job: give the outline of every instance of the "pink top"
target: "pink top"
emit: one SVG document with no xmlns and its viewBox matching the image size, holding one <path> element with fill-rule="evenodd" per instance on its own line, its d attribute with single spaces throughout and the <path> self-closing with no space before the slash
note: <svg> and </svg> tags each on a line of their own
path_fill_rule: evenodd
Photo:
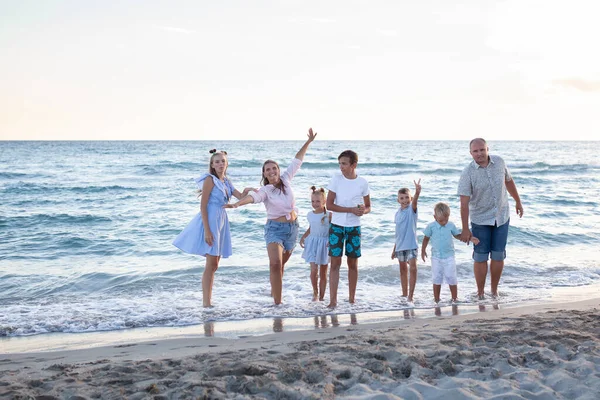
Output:
<svg viewBox="0 0 600 400">
<path fill-rule="evenodd" d="M 268 219 L 276 219 L 282 216 L 286 216 L 286 219 L 291 220 L 291 215 L 292 211 L 299 212 L 295 205 L 295 200 L 291 185 L 291 181 L 301 166 L 302 160 L 295 158 L 287 168 L 280 176 L 281 181 L 285 184 L 285 194 L 280 190 L 276 188 L 271 184 L 262 187 L 256 192 L 249 193 L 253 199 L 254 203 L 264 202 Z"/>
</svg>

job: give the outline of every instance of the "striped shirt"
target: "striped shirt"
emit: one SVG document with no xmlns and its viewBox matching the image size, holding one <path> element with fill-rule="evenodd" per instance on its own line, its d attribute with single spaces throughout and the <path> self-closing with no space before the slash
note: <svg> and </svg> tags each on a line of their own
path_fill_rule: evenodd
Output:
<svg viewBox="0 0 600 400">
<path fill-rule="evenodd" d="M 500 226 L 504 224 L 509 220 L 510 214 L 507 192 L 505 182 L 512 180 L 512 177 L 506 166 L 504 161 L 501 157 L 494 155 L 489 155 L 489 164 L 485 167 L 480 166 L 473 160 L 463 171 L 460 178 L 458 186 L 458 196 L 470 196 L 469 205 L 469 212 L 471 221 L 478 225 L 495 225 Z"/>
</svg>

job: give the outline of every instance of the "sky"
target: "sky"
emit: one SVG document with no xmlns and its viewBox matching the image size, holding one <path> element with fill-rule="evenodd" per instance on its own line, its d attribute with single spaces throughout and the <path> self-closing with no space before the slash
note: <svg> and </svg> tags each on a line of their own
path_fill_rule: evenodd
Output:
<svg viewBox="0 0 600 400">
<path fill-rule="evenodd" d="M 465 140 L 478 137 L 494 140 L 600 140 L 600 54 L 598 50 L 600 2 L 596 0 L 466 0 L 462 1 L 442 0 L 284 0 L 158 1 L 0 0 L 0 140 L 304 140 L 307 128 L 312 126 L 323 140 Z"/>
</svg>

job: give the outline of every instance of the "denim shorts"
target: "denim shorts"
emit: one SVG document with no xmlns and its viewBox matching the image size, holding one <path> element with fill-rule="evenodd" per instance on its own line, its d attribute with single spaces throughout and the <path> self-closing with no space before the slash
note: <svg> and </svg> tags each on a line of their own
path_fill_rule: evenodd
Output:
<svg viewBox="0 0 600 400">
<path fill-rule="evenodd" d="M 264 229 L 264 237 L 267 245 L 271 243 L 276 243 L 283 247 L 284 251 L 292 251 L 296 244 L 298 236 L 299 225 L 296 218 L 296 220 L 292 222 L 280 222 L 269 220 L 267 222 Z"/>
<path fill-rule="evenodd" d="M 357 258 L 361 257 L 361 226 L 350 227 L 346 227 L 333 224 L 330 224 L 329 235 L 329 255 L 333 257 L 341 257 L 345 249 L 345 256 L 352 258 Z"/>
<path fill-rule="evenodd" d="M 412 249 L 408 250 L 404 250 L 396 251 L 395 254 L 396 258 L 401 262 L 407 262 L 412 259 L 416 259 L 417 257 L 417 250 L 419 249 Z"/>
<path fill-rule="evenodd" d="M 510 220 L 501 226 L 481 225 L 471 223 L 471 227 L 472 236 L 477 237 L 480 241 L 478 245 L 474 246 L 473 259 L 476 262 L 487 262 L 489 256 L 491 255 L 491 260 L 498 261 L 503 261 L 506 257 L 506 247 Z"/>
</svg>

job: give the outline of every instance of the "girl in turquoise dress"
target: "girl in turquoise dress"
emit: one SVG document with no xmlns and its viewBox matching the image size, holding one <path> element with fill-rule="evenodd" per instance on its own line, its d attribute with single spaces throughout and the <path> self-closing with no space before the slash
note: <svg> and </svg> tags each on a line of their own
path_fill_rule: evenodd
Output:
<svg viewBox="0 0 600 400">
<path fill-rule="evenodd" d="M 232 253 L 232 248 L 229 222 L 227 214 L 223 206 L 228 203 L 232 196 L 240 199 L 246 195 L 249 188 L 240 193 L 233 185 L 226 175 L 228 164 L 226 151 L 210 150 L 209 172 L 196 179 L 196 183 L 200 188 L 201 198 L 200 211 L 175 239 L 172 244 L 186 253 L 200 255 L 206 257 L 205 269 L 202 280 L 203 302 L 203 307 L 211 307 L 212 288 L 216 271 L 221 257 L 228 258 Z"/>
</svg>

